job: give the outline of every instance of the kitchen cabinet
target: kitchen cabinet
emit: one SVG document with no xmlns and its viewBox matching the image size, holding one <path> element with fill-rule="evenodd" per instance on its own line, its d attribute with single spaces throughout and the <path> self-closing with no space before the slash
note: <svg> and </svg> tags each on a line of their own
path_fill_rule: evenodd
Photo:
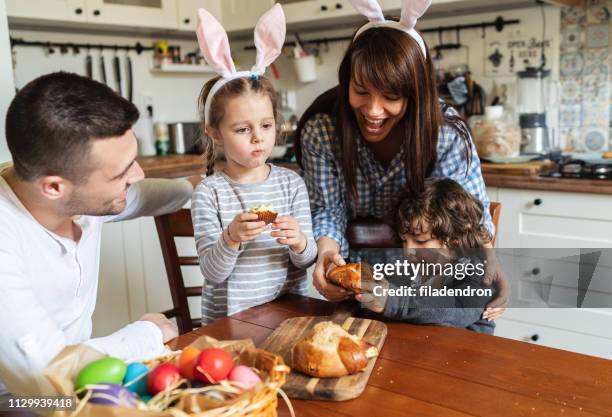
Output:
<svg viewBox="0 0 612 417">
<path fill-rule="evenodd" d="M 148 0 L 144 1 L 124 0 L 87 0 L 87 21 L 93 23 L 115 25 L 120 25 L 134 27 L 158 28 L 177 29 L 177 0 Z"/>
<path fill-rule="evenodd" d="M 39 19 L 63 21 L 86 22 L 87 18 L 87 13 L 86 0 L 30 0 L 26 1 L 22 0 L 6 0 L 6 5 L 7 15 L 12 18 L 35 19 Z"/>
<path fill-rule="evenodd" d="M 177 5 L 177 25 L 179 30 L 183 31 L 194 32 L 198 22 L 198 9 L 203 8 L 208 11 L 220 21 L 223 20 L 221 9 L 221 2 L 218 0 L 178 0 Z"/>
<path fill-rule="evenodd" d="M 328 19 L 350 16 L 357 16 L 358 14 L 348 0 L 304 0 L 306 1 L 288 2 L 282 5 L 287 19 L 287 24 L 300 23 L 314 21 L 320 23 Z"/>
<path fill-rule="evenodd" d="M 497 246 L 501 248 L 521 248 L 522 259 L 514 263 L 516 268 L 505 273 L 513 275 L 520 284 L 512 293 L 519 301 L 526 294 L 534 294 L 534 291 L 523 291 L 530 283 L 555 294 L 555 300 L 567 300 L 567 304 L 559 301 L 557 307 L 576 304 L 578 266 L 576 262 L 559 263 L 538 257 L 538 253 L 528 248 L 551 248 L 561 257 L 575 253 L 577 248 L 612 248 L 612 222 L 611 199 L 609 195 L 544 191 L 487 187 L 489 199 L 503 203 L 498 230 Z M 612 308 L 510 308 L 497 322 L 495 335 L 612 359 Z M 605 305 L 612 296 L 612 267 L 608 260 L 597 268 L 590 290 L 582 305 Z M 551 277 L 550 285 L 542 287 L 540 282 L 547 277 Z"/>
<path fill-rule="evenodd" d="M 609 195 L 601 194 L 591 194 L 512 189 L 498 188 L 497 198 L 502 204 L 502 210 L 500 222 L 500 239 L 498 243 L 498 247 L 520 247 L 573 248 L 612 247 L 612 200 Z"/>
<path fill-rule="evenodd" d="M 249 0 L 222 0 L 221 13 L 223 26 L 228 32 L 233 31 L 252 30 L 262 14 L 270 8 L 276 2 L 273 0 L 261 0 L 257 1 Z"/>
</svg>

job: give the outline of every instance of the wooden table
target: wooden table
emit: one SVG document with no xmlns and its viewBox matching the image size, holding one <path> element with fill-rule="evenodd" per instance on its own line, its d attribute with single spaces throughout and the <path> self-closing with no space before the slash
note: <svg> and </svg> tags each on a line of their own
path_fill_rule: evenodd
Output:
<svg viewBox="0 0 612 417">
<path fill-rule="evenodd" d="M 421 416 L 444 417 L 475 416 L 612 416 L 612 361 L 448 327 L 424 326 L 388 322 L 388 335 L 366 389 L 359 398 L 344 402 L 336 402 L 292 400 L 297 417 L 316 416 Z M 181 336 L 171 343 L 172 349 L 182 348 L 204 334 L 220 339 L 252 338 L 259 345 L 284 319 L 307 315 L 327 315 L 333 313 L 334 305 L 324 301 L 290 295 L 268 304 L 253 308 Z M 290 416 L 283 401 L 279 400 L 279 416 Z"/>
</svg>

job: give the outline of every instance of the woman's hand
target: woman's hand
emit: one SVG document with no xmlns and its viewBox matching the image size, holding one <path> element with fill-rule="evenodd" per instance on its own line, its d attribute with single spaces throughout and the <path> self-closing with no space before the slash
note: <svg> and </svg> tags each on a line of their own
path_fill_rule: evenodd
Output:
<svg viewBox="0 0 612 417">
<path fill-rule="evenodd" d="M 237 249 L 239 248 L 241 242 L 253 240 L 266 229 L 266 223 L 262 221 L 257 221 L 258 215 L 254 213 L 247 213 L 249 212 L 237 214 L 223 234 L 226 244 L 232 248 Z"/>
<path fill-rule="evenodd" d="M 494 285 L 496 289 L 497 297 L 488 303 L 483 313 L 482 318 L 491 321 L 501 317 L 505 310 L 508 303 L 510 292 L 510 285 L 505 277 L 501 266 L 493 249 L 488 247 L 485 251 L 487 265 L 483 282 L 486 285 Z"/>
<path fill-rule="evenodd" d="M 273 224 L 273 229 L 278 229 L 271 232 L 271 237 L 276 237 L 279 244 L 284 244 L 289 246 L 293 252 L 302 253 L 306 248 L 307 243 L 306 238 L 300 228 L 299 224 L 295 218 L 291 216 L 284 216 L 276 219 Z"/>
<path fill-rule="evenodd" d="M 337 302 L 348 298 L 348 291 L 327 281 L 326 276 L 329 271 L 335 267 L 344 265 L 346 263 L 339 253 L 339 245 L 331 238 L 325 236 L 320 238 L 317 242 L 319 253 L 313 274 L 313 285 L 321 295 L 331 301 Z"/>
</svg>

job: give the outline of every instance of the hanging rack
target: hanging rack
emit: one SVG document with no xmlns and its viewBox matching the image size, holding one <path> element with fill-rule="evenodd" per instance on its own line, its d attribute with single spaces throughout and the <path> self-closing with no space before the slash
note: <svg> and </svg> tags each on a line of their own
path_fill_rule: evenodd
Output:
<svg viewBox="0 0 612 417">
<path fill-rule="evenodd" d="M 10 37 L 11 48 L 18 46 L 30 46 L 48 48 L 60 48 L 61 51 L 66 51 L 71 49 L 77 53 L 81 49 L 115 50 L 113 51 L 124 50 L 128 51 L 133 50 L 140 54 L 144 51 L 150 51 L 154 50 L 154 47 L 150 47 L 144 46 L 139 42 L 132 45 L 107 44 L 85 43 L 76 43 L 70 42 L 66 43 L 56 42 L 30 41 L 25 40 L 22 38 L 16 38 Z"/>
<path fill-rule="evenodd" d="M 520 23 L 520 19 L 515 19 L 507 20 L 500 16 L 492 21 L 485 21 L 471 24 L 455 25 L 433 27 L 419 30 L 420 33 L 440 33 L 451 31 L 461 32 L 462 30 L 477 29 L 481 29 L 484 35 L 485 29 L 491 27 L 495 28 L 497 32 L 501 32 L 506 26 L 518 24 Z M 318 44 L 343 41 L 350 41 L 354 38 L 351 36 L 342 36 L 338 37 L 318 38 L 316 39 L 304 40 L 302 44 Z M 295 46 L 295 42 L 287 42 L 283 45 L 286 47 L 291 47 Z M 254 45 L 244 46 L 244 50 L 254 50 L 255 46 Z"/>
</svg>

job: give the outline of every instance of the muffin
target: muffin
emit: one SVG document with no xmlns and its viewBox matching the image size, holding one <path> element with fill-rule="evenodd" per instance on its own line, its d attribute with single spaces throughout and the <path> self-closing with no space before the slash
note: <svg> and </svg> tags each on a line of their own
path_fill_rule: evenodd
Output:
<svg viewBox="0 0 612 417">
<path fill-rule="evenodd" d="M 254 213 L 258 215 L 257 221 L 263 221 L 267 224 L 273 223 L 278 214 L 272 207 L 272 205 L 268 204 L 261 204 L 250 209 L 249 212 Z"/>
</svg>

